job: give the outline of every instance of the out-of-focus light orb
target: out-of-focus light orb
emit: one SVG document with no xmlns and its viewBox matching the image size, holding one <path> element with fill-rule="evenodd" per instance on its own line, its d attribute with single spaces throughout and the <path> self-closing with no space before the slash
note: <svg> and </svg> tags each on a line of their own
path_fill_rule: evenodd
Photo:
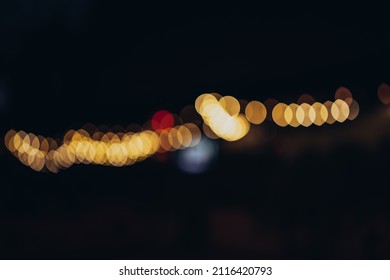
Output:
<svg viewBox="0 0 390 280">
<path fill-rule="evenodd" d="M 315 103 L 315 99 L 309 94 L 303 94 L 298 98 L 297 103 L 300 105 L 304 103 L 306 103 L 310 105 Z"/>
<path fill-rule="evenodd" d="M 193 140 L 195 140 L 195 138 L 193 138 L 193 136 L 189 128 L 184 125 L 182 125 L 178 127 L 178 132 L 182 137 L 181 141 L 181 145 L 180 149 L 184 149 L 189 147 L 191 144 Z"/>
<path fill-rule="evenodd" d="M 194 105 L 187 105 L 181 110 L 180 115 L 181 118 L 184 123 L 189 122 L 196 123 L 201 121 L 199 114 L 198 114 Z"/>
<path fill-rule="evenodd" d="M 328 114 L 328 116 L 326 120 L 326 123 L 331 124 L 333 124 L 336 120 L 333 116 L 331 110 L 333 103 L 332 101 L 326 101 L 324 104 L 325 108 L 326 107 Z"/>
<path fill-rule="evenodd" d="M 297 110 L 299 107 L 299 105 L 293 103 L 289 105 L 288 105 L 284 113 L 284 117 L 287 123 L 288 124 L 293 127 L 298 127 L 300 124 L 297 118 L 296 114 Z"/>
<path fill-rule="evenodd" d="M 273 108 L 272 113 L 272 117 L 275 123 L 280 126 L 283 127 L 287 126 L 287 122 L 284 114 L 287 107 L 287 105 L 283 103 L 279 103 Z"/>
<path fill-rule="evenodd" d="M 236 141 L 242 138 L 249 132 L 250 126 L 245 117 L 241 114 L 239 114 L 240 110 L 240 103 L 233 97 L 221 97 L 219 102 L 216 96 L 212 94 L 203 94 L 197 98 L 195 102 L 195 106 L 197 111 L 208 126 L 217 136 L 229 141 Z"/>
<path fill-rule="evenodd" d="M 185 146 L 188 147 L 193 147 L 197 145 L 200 142 L 201 138 L 201 132 L 199 128 L 195 124 L 189 123 L 187 123 L 182 126 L 184 126 L 190 131 L 191 135 L 191 142 L 189 146 Z"/>
<path fill-rule="evenodd" d="M 249 122 L 253 124 L 261 124 L 265 119 L 267 115 L 267 111 L 265 105 L 262 103 L 258 101 L 251 101 L 246 105 L 245 110 L 245 115 Z"/>
<path fill-rule="evenodd" d="M 349 106 L 349 114 L 348 119 L 352 121 L 353 120 L 358 116 L 360 110 L 359 105 L 356 100 L 355 100 L 351 98 L 347 98 L 345 101 Z"/>
<path fill-rule="evenodd" d="M 320 126 L 324 124 L 328 118 L 328 112 L 326 106 L 318 102 L 315 102 L 312 106 L 314 113 L 314 117 L 311 117 L 311 119 L 315 125 Z M 310 114 L 309 115 L 310 117 Z"/>
<path fill-rule="evenodd" d="M 192 174 L 197 174 L 202 173 L 208 170 L 215 159 L 218 153 L 218 148 L 217 143 L 204 137 L 200 141 L 196 146 L 183 150 L 179 151 L 177 157 L 177 164 L 180 169 L 185 172 Z"/>
<path fill-rule="evenodd" d="M 172 128 L 174 124 L 174 118 L 172 114 L 169 111 L 165 110 L 160 110 L 153 115 L 151 123 L 154 130 L 159 130 L 163 129 Z"/>
<path fill-rule="evenodd" d="M 348 118 L 349 114 L 350 113 L 348 104 L 344 101 L 340 99 L 337 99 L 333 104 L 331 108 L 331 111 L 333 118 L 339 122 L 343 122 Z"/>
<path fill-rule="evenodd" d="M 353 98 L 351 91 L 348 88 L 344 87 L 340 87 L 336 90 L 335 95 L 335 100 L 340 99 L 345 101 L 348 98 Z"/>
<path fill-rule="evenodd" d="M 390 86 L 388 84 L 384 83 L 383 83 L 379 86 L 378 91 L 378 96 L 380 100 L 383 104 L 388 105 L 390 104 Z"/>
<path fill-rule="evenodd" d="M 309 116 L 315 114 L 314 110 L 311 105 L 310 105 L 307 103 L 303 103 L 297 108 L 296 115 L 297 120 L 302 126 L 307 127 L 309 127 L 313 122 Z"/>
<path fill-rule="evenodd" d="M 219 138 L 206 123 L 203 123 L 202 127 L 203 129 L 204 134 L 209 138 L 212 139 L 217 139 Z"/>
<path fill-rule="evenodd" d="M 197 112 L 201 115 L 203 114 L 203 103 L 204 105 L 207 101 L 208 100 L 217 101 L 216 97 L 213 94 L 209 93 L 204 93 L 197 97 L 197 98 L 195 102 L 195 108 Z"/>
<path fill-rule="evenodd" d="M 240 104 L 238 100 L 232 96 L 224 96 L 219 99 L 219 102 L 221 105 L 230 116 L 237 116 L 240 112 Z"/>
</svg>

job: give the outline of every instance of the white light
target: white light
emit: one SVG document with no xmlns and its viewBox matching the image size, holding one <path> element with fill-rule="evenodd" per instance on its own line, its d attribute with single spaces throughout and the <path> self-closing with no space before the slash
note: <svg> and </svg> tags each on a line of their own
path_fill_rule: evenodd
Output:
<svg viewBox="0 0 390 280">
<path fill-rule="evenodd" d="M 204 137 L 202 137 L 201 141 L 195 146 L 178 152 L 177 163 L 179 168 L 184 171 L 188 173 L 196 174 L 204 172 L 208 169 L 217 156 L 218 151 L 218 147 L 216 143 Z"/>
</svg>

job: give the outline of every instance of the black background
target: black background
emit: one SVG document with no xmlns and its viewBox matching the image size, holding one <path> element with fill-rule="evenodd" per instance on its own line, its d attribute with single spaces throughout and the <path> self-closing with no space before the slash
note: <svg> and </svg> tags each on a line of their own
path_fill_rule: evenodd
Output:
<svg viewBox="0 0 390 280">
<path fill-rule="evenodd" d="M 4 259 L 133 259 L 200 258 L 335 259 L 390 258 L 389 168 L 389 122 L 376 120 L 385 109 L 376 96 L 378 87 L 383 81 L 389 83 L 390 66 L 389 61 L 390 33 L 387 10 L 383 7 L 352 6 L 262 5 L 234 5 L 143 3 L 113 3 L 105 1 L 19 1 L 0 2 L 0 138 L 11 128 L 48 136 L 62 137 L 68 129 L 77 129 L 88 122 L 110 126 L 145 122 L 160 108 L 177 113 L 203 92 L 215 92 L 249 100 L 277 99 L 287 103 L 296 101 L 302 93 L 311 93 L 318 101 L 332 100 L 338 86 L 349 87 L 360 106 L 360 115 L 355 121 L 331 126 L 303 128 L 280 128 L 269 121 L 254 130 L 258 136 L 253 143 L 216 141 L 220 146 L 218 159 L 213 168 L 200 175 L 189 175 L 177 169 L 174 152 L 163 163 L 154 158 L 123 168 L 78 165 L 57 174 L 38 173 L 20 164 L 0 143 L 0 257 Z M 330 148 L 321 151 L 320 139 L 327 139 Z"/>
</svg>

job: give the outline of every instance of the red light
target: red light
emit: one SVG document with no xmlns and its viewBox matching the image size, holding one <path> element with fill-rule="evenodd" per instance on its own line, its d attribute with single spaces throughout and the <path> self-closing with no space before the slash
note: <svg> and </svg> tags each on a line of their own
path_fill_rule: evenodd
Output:
<svg viewBox="0 0 390 280">
<path fill-rule="evenodd" d="M 153 115 L 152 120 L 152 127 L 154 130 L 158 130 L 163 129 L 172 128 L 174 124 L 174 118 L 172 114 L 168 111 L 164 110 L 160 110 Z"/>
</svg>

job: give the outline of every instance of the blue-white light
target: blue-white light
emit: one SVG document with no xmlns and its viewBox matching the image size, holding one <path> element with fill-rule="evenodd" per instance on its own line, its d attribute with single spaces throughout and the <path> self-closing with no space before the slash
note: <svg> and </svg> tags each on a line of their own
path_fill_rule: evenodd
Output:
<svg viewBox="0 0 390 280">
<path fill-rule="evenodd" d="M 197 146 L 180 151 L 178 154 L 177 163 L 179 168 L 184 171 L 189 173 L 196 174 L 204 172 L 209 168 L 216 157 L 218 152 L 218 147 L 216 143 L 204 137 L 203 137 Z"/>
</svg>

